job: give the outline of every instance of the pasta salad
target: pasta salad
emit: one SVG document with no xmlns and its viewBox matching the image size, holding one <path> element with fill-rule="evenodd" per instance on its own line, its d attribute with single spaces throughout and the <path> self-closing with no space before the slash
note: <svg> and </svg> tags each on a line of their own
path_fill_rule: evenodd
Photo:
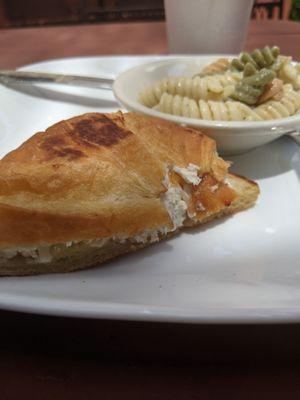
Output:
<svg viewBox="0 0 300 400">
<path fill-rule="evenodd" d="M 175 115 L 206 120 L 227 121 L 257 121 L 283 118 L 300 113 L 300 63 L 293 62 L 291 57 L 281 55 L 278 46 L 267 46 L 262 49 L 257 49 L 250 53 L 244 52 L 234 59 L 221 58 L 205 67 L 197 74 L 192 77 L 172 77 L 166 78 L 143 90 L 139 94 L 139 102 L 146 106 L 161 112 Z"/>
</svg>

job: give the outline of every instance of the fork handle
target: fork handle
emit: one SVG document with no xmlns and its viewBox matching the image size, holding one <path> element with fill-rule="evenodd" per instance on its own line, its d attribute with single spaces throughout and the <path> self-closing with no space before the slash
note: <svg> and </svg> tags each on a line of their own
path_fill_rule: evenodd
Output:
<svg viewBox="0 0 300 400">
<path fill-rule="evenodd" d="M 114 80 L 109 78 L 95 77 L 82 76 L 74 75 L 69 75 L 49 73 L 39 72 L 18 71 L 10 70 L 0 70 L 0 83 L 9 83 L 13 81 L 25 83 L 51 83 L 85 87 L 101 89 L 112 90 L 112 85 Z"/>
</svg>

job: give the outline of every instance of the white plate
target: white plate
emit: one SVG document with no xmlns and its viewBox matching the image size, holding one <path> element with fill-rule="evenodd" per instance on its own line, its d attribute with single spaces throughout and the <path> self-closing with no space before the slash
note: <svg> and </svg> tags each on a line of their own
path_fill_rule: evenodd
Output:
<svg viewBox="0 0 300 400">
<path fill-rule="evenodd" d="M 261 188 L 261 195 L 256 206 L 234 216 L 182 234 L 169 240 L 111 262 L 101 267 L 64 275 L 51 275 L 21 278 L 0 278 L 0 307 L 6 309 L 57 315 L 85 317 L 184 322 L 255 322 L 300 321 L 300 161 L 299 147 L 287 137 L 241 156 L 235 156 L 232 170 L 257 180 Z M 25 93 L 0 86 L 0 140 L 1 156 L 19 144 L 37 130 L 42 130 L 58 120 L 89 111 L 109 112 L 119 108 L 110 93 L 78 88 L 51 87 L 21 88 Z M 51 61 L 34 65 L 26 69 L 57 72 L 107 75 L 116 74 L 132 66 L 154 59 L 150 57 L 99 57 Z"/>
</svg>

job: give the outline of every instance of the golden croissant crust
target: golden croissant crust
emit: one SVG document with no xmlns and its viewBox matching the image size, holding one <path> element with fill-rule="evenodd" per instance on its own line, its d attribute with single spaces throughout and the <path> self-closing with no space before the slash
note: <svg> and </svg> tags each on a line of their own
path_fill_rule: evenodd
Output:
<svg viewBox="0 0 300 400">
<path fill-rule="evenodd" d="M 186 168 L 191 164 L 199 168 L 200 185 L 189 185 L 190 194 L 188 208 L 189 213 L 199 222 L 229 206 L 236 198 L 236 191 L 225 182 L 229 165 L 219 157 L 213 140 L 197 131 L 154 118 L 140 116 L 133 113 L 116 113 L 109 114 L 90 113 L 57 123 L 43 132 L 37 133 L 17 149 L 11 152 L 0 161 L 0 247 L 47 244 L 124 235 L 128 237 L 136 235 L 145 230 L 155 230 L 164 226 L 172 230 L 173 222 L 162 200 L 162 195 L 168 190 L 163 183 L 167 172 L 171 184 L 186 188 L 186 183 L 173 167 Z"/>
</svg>

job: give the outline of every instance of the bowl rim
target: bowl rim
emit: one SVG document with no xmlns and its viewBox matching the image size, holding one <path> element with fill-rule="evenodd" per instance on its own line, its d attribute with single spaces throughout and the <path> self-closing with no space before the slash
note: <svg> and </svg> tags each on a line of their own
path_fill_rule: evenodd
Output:
<svg viewBox="0 0 300 400">
<path fill-rule="evenodd" d="M 186 62 L 204 58 L 209 58 L 214 59 L 225 54 L 210 54 L 212 55 L 184 56 L 170 56 L 170 59 L 165 59 L 153 61 L 141 64 L 128 69 L 119 74 L 113 84 L 113 88 L 114 94 L 118 101 L 128 109 L 142 113 L 142 114 L 160 118 L 186 125 L 200 128 L 230 130 L 234 129 L 243 130 L 256 130 L 268 128 L 276 134 L 278 135 L 279 131 L 285 128 L 300 126 L 300 114 L 297 114 L 287 117 L 262 121 L 215 121 L 177 116 L 161 112 L 145 106 L 136 100 L 132 100 L 122 89 L 122 84 L 124 81 L 128 81 L 128 75 L 132 75 L 137 71 L 141 72 L 146 69 L 152 68 L 159 65 L 166 64 L 171 64 Z M 225 55 L 229 58 L 235 55 Z"/>
</svg>

